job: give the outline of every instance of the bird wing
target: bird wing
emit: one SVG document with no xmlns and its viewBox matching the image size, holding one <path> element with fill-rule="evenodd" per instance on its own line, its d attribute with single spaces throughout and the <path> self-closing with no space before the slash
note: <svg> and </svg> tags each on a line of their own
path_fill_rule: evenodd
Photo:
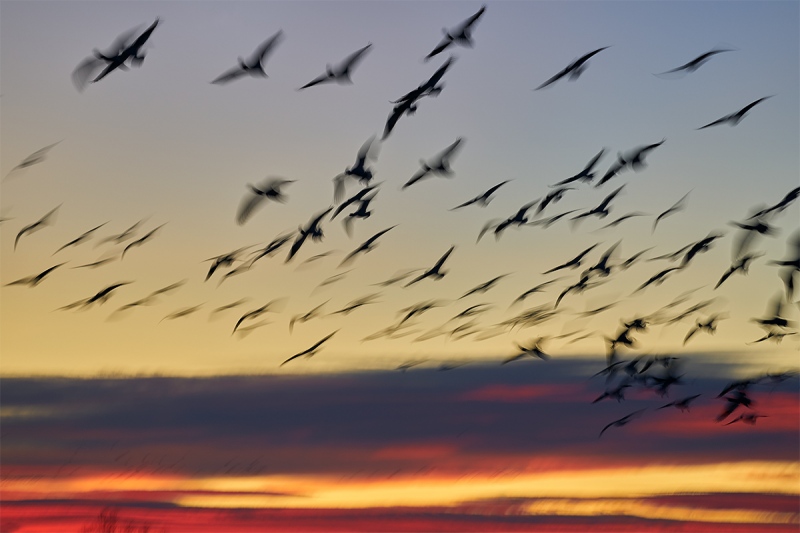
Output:
<svg viewBox="0 0 800 533">
<path fill-rule="evenodd" d="M 731 120 L 732 116 L 733 115 L 727 115 L 719 119 L 709 123 L 699 128 L 696 128 L 699 130 L 723 124 Z"/>
<path fill-rule="evenodd" d="M 467 201 L 455 207 L 450 209 L 451 211 L 454 210 L 461 209 L 459 208 L 465 207 L 477 202 L 483 195 L 481 195 Z"/>
<path fill-rule="evenodd" d="M 95 76 L 98 69 L 105 64 L 103 61 L 92 56 L 88 56 L 74 69 L 71 75 L 72 81 L 78 91 L 82 92 L 91 79 Z"/>
<path fill-rule="evenodd" d="M 230 69 L 225 72 L 210 82 L 213 84 L 223 84 L 228 83 L 237 79 L 245 75 L 246 73 L 241 67 L 237 66 Z"/>
<path fill-rule="evenodd" d="M 533 90 L 539 90 L 544 88 L 554 83 L 563 77 L 568 73 L 568 69 L 564 69 L 558 73 Z"/>
<path fill-rule="evenodd" d="M 250 193 L 242 199 L 236 217 L 237 224 L 241 225 L 245 224 L 258 207 L 263 204 L 266 197 L 262 195 L 254 194 Z"/>
<path fill-rule="evenodd" d="M 343 61 L 341 70 L 346 72 L 355 67 L 363 58 L 366 53 L 371 47 L 373 43 L 369 43 L 369 44 L 346 57 Z"/>
<path fill-rule="evenodd" d="M 253 53 L 248 62 L 250 64 L 261 63 L 266 60 L 267 56 L 282 39 L 283 33 L 281 29 L 279 31 L 260 45 Z"/>
<path fill-rule="evenodd" d="M 455 248 L 455 246 L 451 246 L 449 250 L 446 252 L 444 254 L 437 262 L 432 269 L 437 270 L 442 267 L 444 263 L 453 251 Z"/>
<path fill-rule="evenodd" d="M 402 190 L 408 187 L 427 176 L 431 170 L 427 168 L 423 168 L 416 172 L 409 181 L 402 186 Z"/>
<path fill-rule="evenodd" d="M 452 45 L 453 41 L 449 36 L 445 36 L 440 42 L 429 54 L 425 56 L 424 61 L 426 61 L 439 54 Z"/>
<path fill-rule="evenodd" d="M 320 84 L 327 82 L 333 81 L 332 77 L 326 73 L 320 75 L 314 79 L 312 81 L 297 89 L 298 91 Z"/>
</svg>

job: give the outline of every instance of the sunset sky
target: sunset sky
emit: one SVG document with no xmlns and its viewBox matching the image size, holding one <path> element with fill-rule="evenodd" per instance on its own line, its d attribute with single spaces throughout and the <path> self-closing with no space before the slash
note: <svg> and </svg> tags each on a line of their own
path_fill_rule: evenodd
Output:
<svg viewBox="0 0 800 533">
<path fill-rule="evenodd" d="M 777 204 L 800 185 L 800 10 L 798 2 L 27 2 L 0 2 L 0 395 L 3 531 L 80 531 L 104 510 L 131 524 L 180 531 L 338 530 L 403 531 L 629 530 L 794 531 L 800 522 L 800 434 L 798 298 L 782 281 L 799 275 L 769 262 L 797 258 L 800 238 L 800 201 L 762 217 L 769 234 L 744 237 L 752 214 Z M 356 206 L 322 222 L 322 241 L 306 240 L 295 257 L 286 261 L 298 227 L 334 205 L 334 178 L 355 163 L 358 151 L 372 135 L 380 139 L 396 100 L 426 81 L 452 56 L 440 94 L 422 99 L 370 153 L 377 193 L 368 219 L 354 220 L 350 237 L 342 222 Z M 143 63 L 79 88 L 72 74 L 81 62 L 131 29 L 137 36 L 156 20 Z M 529 223 L 572 211 L 551 225 L 511 226 L 496 238 L 493 227 L 580 171 L 602 150 L 593 183 L 573 182 L 560 201 L 528 211 Z M 226 84 L 209 83 L 281 30 L 282 38 L 264 61 L 267 78 L 246 76 Z M 287 202 L 266 202 L 241 226 L 236 220 L 241 201 L 268 176 L 295 180 L 283 188 Z M 369 43 L 349 85 L 302 86 Z M 454 45 L 425 62 L 447 30 L 476 13 L 486 8 L 472 29 L 473 47 Z M 433 175 L 402 189 L 421 166 L 460 138 L 449 178 Z M 660 141 L 639 170 L 627 167 L 607 183 L 594 186 L 619 157 Z M 443 279 L 379 286 L 393 276 L 430 269 L 451 246 Z M 719 391 L 744 378 L 752 404 L 716 421 L 730 401 Z M 585 292 L 563 292 L 614 246 L 609 277 L 593 275 Z M 534 90 L 578 58 L 602 47 L 579 77 Z M 570 221 L 624 185 L 606 217 Z M 609 359 L 609 344 L 637 317 L 648 324 Z M 756 255 L 745 277 L 738 271 L 715 289 L 741 249 Z M 766 96 L 737 124 L 697 129 Z M 252 253 L 292 231 L 287 246 L 245 268 Z M 549 360 L 530 357 L 500 365 L 539 337 Z M 725 49 L 695 71 L 662 74 L 714 49 Z M 212 258 L 244 247 L 233 268 L 222 266 L 206 281 Z M 506 180 L 489 205 L 453 208 Z M 341 265 L 360 244 L 386 228 L 375 249 Z M 678 251 L 714 234 L 721 236 L 691 259 Z M 119 282 L 107 302 L 68 308 Z M 787 327 L 765 327 L 754 321 L 773 315 L 778 301 Z M 543 274 L 592 246 L 580 267 Z M 659 284 L 637 290 L 659 271 L 685 264 Z M 658 407 L 699 393 L 689 411 Z M 60 264 L 35 287 L 15 282 Z M 41 162 L 17 170 L 28 155 L 52 145 Z M 592 400 L 624 383 L 625 400 Z M 313 356 L 286 360 L 336 332 Z M 657 223 L 655 218 L 686 195 L 685 207 Z M 22 231 L 58 206 L 49 226 Z M 124 308 L 173 283 L 179 286 L 140 305 Z M 624 361 L 611 377 L 593 376 L 617 359 Z M 608 424 L 636 411 L 629 424 L 599 433 Z M 689 332 L 716 315 L 717 331 Z M 764 415 L 753 425 L 731 421 L 745 413 Z M 236 321 L 270 302 L 270 311 L 240 323 Z M 551 281 L 543 290 L 515 303 L 526 290 Z M 100 224 L 84 243 L 61 247 Z M 463 295 L 498 276 L 490 291 Z M 121 251 L 156 227 L 151 241 Z M 337 314 L 362 296 L 372 303 Z M 410 308 L 427 303 L 433 308 L 407 318 Z M 140 221 L 129 237 L 110 240 Z M 320 305 L 318 317 L 295 320 Z M 362 186 L 350 180 L 348 198 Z M 456 315 L 480 304 L 473 316 Z M 666 377 L 678 383 L 657 390 Z"/>
</svg>

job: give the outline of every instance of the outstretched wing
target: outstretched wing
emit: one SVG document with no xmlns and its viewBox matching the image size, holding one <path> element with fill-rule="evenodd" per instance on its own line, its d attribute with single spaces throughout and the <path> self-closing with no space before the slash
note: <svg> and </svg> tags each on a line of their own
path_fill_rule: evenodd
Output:
<svg viewBox="0 0 800 533">
<path fill-rule="evenodd" d="M 246 222 L 260 205 L 262 205 L 266 197 L 264 196 L 250 193 L 245 197 L 242 200 L 239 207 L 236 218 L 237 224 L 242 225 Z"/>
<path fill-rule="evenodd" d="M 237 79 L 245 75 L 245 71 L 241 67 L 237 66 L 230 69 L 211 81 L 212 84 L 223 84 L 228 83 Z"/>
<path fill-rule="evenodd" d="M 297 90 L 301 90 L 320 84 L 331 81 L 333 79 L 326 73 L 319 76 L 310 82 L 299 88 Z"/>
</svg>

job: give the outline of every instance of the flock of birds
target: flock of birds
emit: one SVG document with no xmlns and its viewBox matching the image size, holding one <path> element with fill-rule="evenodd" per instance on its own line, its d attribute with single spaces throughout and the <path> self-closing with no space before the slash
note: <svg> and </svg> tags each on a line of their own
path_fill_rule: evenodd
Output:
<svg viewBox="0 0 800 533">
<path fill-rule="evenodd" d="M 638 294 L 689 269 L 697 259 L 726 235 L 714 230 L 705 237 L 689 242 L 678 250 L 656 256 L 650 247 L 626 258 L 619 257 L 620 240 L 590 260 L 602 243 L 594 244 L 541 273 L 544 279 L 515 298 L 511 307 L 554 286 L 561 292 L 550 302 L 532 307 L 493 325 L 480 322 L 480 317 L 496 305 L 490 301 L 466 307 L 440 326 L 423 333 L 414 340 L 422 341 L 437 337 L 485 339 L 544 324 L 564 312 L 562 303 L 625 273 L 636 264 L 657 261 L 668 263 L 642 282 L 632 294 Z M 247 246 L 212 257 L 205 280 L 220 276 L 220 281 L 252 270 L 258 262 L 287 249 L 284 262 L 291 262 L 312 242 L 323 241 L 327 227 L 340 216 L 347 234 L 352 235 L 354 226 L 369 218 L 382 183 L 375 182 L 373 165 L 381 142 L 385 142 L 402 118 L 413 115 L 424 97 L 437 97 L 444 89 L 443 79 L 455 61 L 451 56 L 427 79 L 393 102 L 380 141 L 373 135 L 358 151 L 354 164 L 333 178 L 333 203 L 319 210 L 295 231 L 281 233 L 264 247 Z M 696 323 L 687 330 L 684 345 L 701 334 L 714 334 L 725 313 L 709 311 L 716 299 L 693 301 L 693 291 L 678 296 L 659 311 L 621 320 L 617 331 L 607 335 L 578 330 L 556 337 L 542 336 L 516 345 L 516 351 L 500 363 L 506 364 L 527 358 L 549 360 L 544 344 L 552 338 L 574 342 L 594 336 L 603 338 L 607 350 L 606 367 L 596 375 L 606 377 L 606 391 L 594 401 L 623 400 L 626 388 L 641 387 L 665 397 L 673 385 L 681 384 L 680 359 L 672 356 L 622 356 L 620 351 L 637 349 L 636 335 L 655 325 L 673 325 L 692 318 Z M 509 227 L 549 227 L 561 221 L 575 227 L 586 219 L 602 220 L 610 216 L 616 199 L 628 184 L 621 184 L 592 208 L 567 210 L 547 217 L 545 212 L 580 188 L 598 188 L 628 172 L 641 172 L 647 167 L 646 158 L 665 143 L 665 139 L 618 153 L 603 174 L 597 168 L 608 150 L 602 149 L 577 173 L 549 186 L 541 198 L 525 203 L 514 213 L 487 221 L 477 236 L 477 241 L 490 234 L 498 241 Z M 759 208 L 731 226 L 736 227 L 730 268 L 720 273 L 714 291 L 735 275 L 745 275 L 753 262 L 764 254 L 756 249 L 760 239 L 777 234 L 776 219 L 800 197 L 799 186 L 771 205 Z M 787 258 L 772 258 L 767 264 L 776 267 L 782 286 L 769 303 L 764 316 L 751 318 L 764 331 L 753 343 L 780 342 L 785 337 L 798 334 L 795 323 L 786 317 L 791 307 L 796 305 L 795 280 L 800 268 L 800 231 L 789 238 Z M 73 71 L 73 82 L 80 92 L 117 71 L 141 66 L 145 58 L 144 48 L 159 25 L 158 18 L 144 32 L 132 30 L 121 35 L 104 53 L 97 49 Z M 363 340 L 381 338 L 398 339 L 420 332 L 416 328 L 423 313 L 488 292 L 510 274 L 502 274 L 471 288 L 454 300 L 426 300 L 398 311 L 398 320 Z M 763 383 L 776 384 L 796 375 L 792 371 L 759 376 L 731 383 L 717 396 L 724 406 L 718 422 L 739 411 L 740 415 L 728 421 L 752 424 L 762 415 L 751 410 L 754 402 L 748 395 L 752 388 Z M 293 180 L 270 176 L 248 187 L 234 219 L 241 226 L 272 202 L 285 202 Z M 251 55 L 210 82 L 221 86 L 248 77 L 267 77 L 265 63 L 284 38 L 281 30 L 259 45 Z M 163 224 L 138 237 L 141 221 L 122 232 L 95 241 L 118 249 L 94 262 L 72 268 L 97 268 L 122 259 L 132 250 L 156 238 Z M 420 169 L 401 186 L 402 191 L 434 176 L 451 177 L 454 173 L 451 164 L 466 142 L 461 136 L 430 159 L 420 161 Z M 444 278 L 448 272 L 445 268 L 457 247 L 454 243 L 429 267 L 401 272 L 378 284 L 384 289 L 393 286 L 407 287 Z M 370 42 L 298 89 L 302 90 L 328 83 L 351 84 L 353 71 L 372 49 Z M 456 27 L 444 30 L 444 37 L 423 60 L 428 61 L 454 46 L 473 46 L 472 33 L 487 8 L 483 7 Z M 274 299 L 239 316 L 231 334 L 246 334 L 266 324 L 258 318 L 282 311 L 285 299 Z M 542 90 L 564 79 L 575 82 L 589 66 L 588 60 L 610 48 L 605 46 L 584 54 L 534 89 Z M 105 303 L 130 281 L 114 282 L 77 301 L 64 305 L 60 310 L 85 309 Z M 380 229 L 346 255 L 338 267 L 346 267 L 373 250 L 397 224 Z M 158 302 L 160 298 L 179 289 L 186 280 L 165 286 L 119 307 L 114 314 Z M 450 209 L 485 208 L 510 180 L 504 180 Z M 65 260 L 5 285 L 37 287 L 68 264 Z M 18 230 L 14 242 L 15 251 L 24 238 L 53 224 L 59 206 Z M 697 129 L 739 124 L 754 107 L 771 97 L 766 96 Z M 687 75 L 727 49 L 714 49 L 658 76 Z M 279 366 L 316 355 L 339 332 L 338 328 L 284 361 Z M 347 315 L 362 307 L 378 303 L 379 291 L 355 299 L 327 315 Z M 300 324 L 325 316 L 326 301 L 303 313 L 289 317 L 290 333 Z M 20 162 L 5 179 L 43 161 L 56 142 L 37 151 Z M 689 193 L 652 219 L 653 234 L 664 220 L 686 208 Z M 54 251 L 54 255 L 94 239 L 105 223 L 87 230 Z M 631 211 L 611 221 L 600 229 L 617 227 L 628 220 L 653 215 Z M 600 433 L 629 423 L 644 412 L 640 409 L 606 425 Z M 692 395 L 659 407 L 687 410 L 699 395 Z M 609 312 L 618 302 L 612 302 L 577 314 L 583 318 Z M 201 309 L 201 305 L 175 311 L 161 320 L 170 320 L 190 315 Z M 212 310 L 212 315 L 243 306 L 248 300 L 244 298 Z M 349 271 L 330 276 L 321 285 L 332 284 L 344 278 Z M 403 372 L 425 361 L 415 359 L 397 368 Z M 442 364 L 441 371 L 453 368 L 459 364 Z M 307 259 L 319 260 L 330 252 Z"/>
</svg>

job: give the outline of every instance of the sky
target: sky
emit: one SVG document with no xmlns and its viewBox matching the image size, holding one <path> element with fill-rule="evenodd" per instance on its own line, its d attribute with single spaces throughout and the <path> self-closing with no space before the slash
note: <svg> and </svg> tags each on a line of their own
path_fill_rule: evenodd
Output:
<svg viewBox="0 0 800 533">
<path fill-rule="evenodd" d="M 763 215 L 766 235 L 742 229 L 756 212 L 777 205 L 800 184 L 800 7 L 797 2 L 27 2 L 2 0 L 0 8 L 0 358 L 4 531 L 47 531 L 55 522 L 77 531 L 105 509 L 125 520 L 186 532 L 232 511 L 242 532 L 293 518 L 296 530 L 355 529 L 397 523 L 397 530 L 458 530 L 601 527 L 730 530 L 730 523 L 796 530 L 798 519 L 798 393 L 796 375 L 783 382 L 763 376 L 798 370 L 797 295 L 784 283 L 797 273 L 770 263 L 798 257 L 800 201 Z M 307 239 L 289 259 L 299 228 L 333 206 L 335 178 L 354 165 L 360 149 L 374 137 L 368 162 L 377 192 L 365 219 L 324 216 L 320 242 Z M 157 20 L 141 64 L 82 85 L 74 83 L 77 66 L 130 30 L 137 36 Z M 388 136 L 383 133 L 395 101 L 425 82 L 451 57 L 439 94 L 421 98 L 415 114 L 402 116 Z M 245 76 L 225 84 L 210 83 L 279 31 L 282 37 L 263 62 L 267 77 Z M 264 201 L 242 225 L 236 214 L 254 186 L 273 176 L 287 179 L 284 202 Z M 366 45 L 372 45 L 351 72 L 352 83 L 303 86 Z M 468 47 L 455 44 L 426 61 L 446 30 L 457 26 L 484 6 Z M 752 402 L 718 423 L 727 382 L 749 378 Z M 602 150 L 593 183 L 573 182 L 560 200 L 539 208 L 553 185 L 578 173 Z M 460 138 L 447 177 L 433 173 L 404 188 L 417 171 Z M 596 185 L 609 168 L 635 150 L 655 143 L 641 168 L 628 165 L 603 185 Z M 600 48 L 579 76 L 536 89 L 581 56 Z M 566 291 L 608 251 L 609 276 L 590 273 L 586 291 Z M 622 186 L 607 215 L 572 221 Z M 736 124 L 700 128 L 766 96 Z M 286 247 L 251 264 L 246 261 L 280 235 L 290 235 Z M 411 282 L 452 247 L 439 278 Z M 722 50 L 693 72 L 668 72 L 711 50 Z M 748 272 L 719 280 L 744 253 L 755 254 Z M 452 209 L 504 181 L 489 204 Z M 341 265 L 360 244 L 388 227 L 373 250 Z M 208 276 L 212 258 L 239 249 L 237 260 Z M 526 224 L 493 230 L 529 203 Z M 700 393 L 690 412 L 658 406 Z M 596 437 L 604 425 L 641 409 L 632 422 Z M 761 326 L 779 301 L 786 327 Z M 544 274 L 590 248 L 579 268 Z M 706 483 L 710 471 L 729 470 L 738 482 Z M 617 360 L 633 366 L 608 377 L 591 377 Z M 536 344 L 548 355 L 502 363 Z M 745 411 L 765 415 L 754 424 L 725 424 Z M 622 383 L 626 400 L 591 401 Z M 686 247 L 718 234 L 707 250 L 687 258 Z M 639 288 L 660 271 L 683 265 L 660 283 Z M 106 302 L 79 303 L 118 282 Z M 16 282 L 60 265 L 33 287 Z M 40 162 L 17 169 L 29 155 L 51 145 Z M 34 232 L 24 229 L 57 207 L 53 217 Z M 290 359 L 332 334 L 311 356 Z M 716 316 L 717 330 L 690 332 Z M 638 449 L 621 454 L 619 448 L 634 435 Z M 413 270 L 412 276 L 385 287 L 380 283 Z M 653 222 L 685 196 L 682 209 Z M 550 281 L 541 291 L 514 302 L 525 291 Z M 610 348 L 627 331 L 635 342 Z M 101 224 L 79 245 L 63 246 Z M 349 178 L 345 198 L 363 186 Z M 428 302 L 432 308 L 407 317 L 410 309 Z M 625 326 L 637 317 L 648 323 L 639 330 Z M 659 380 L 677 378 L 676 385 L 658 390 Z M 485 293 L 469 291 L 499 277 Z M 125 308 L 175 283 L 174 289 Z M 362 296 L 371 302 L 344 313 Z M 268 313 L 243 318 L 268 303 Z M 682 522 L 690 507 L 698 523 Z M 126 248 L 158 227 L 151 239 Z M 479 304 L 473 317 L 456 315 Z M 317 317 L 296 320 L 319 306 Z M 565 213 L 546 228 L 540 221 Z M 138 223 L 129 236 L 111 239 Z"/>
</svg>

